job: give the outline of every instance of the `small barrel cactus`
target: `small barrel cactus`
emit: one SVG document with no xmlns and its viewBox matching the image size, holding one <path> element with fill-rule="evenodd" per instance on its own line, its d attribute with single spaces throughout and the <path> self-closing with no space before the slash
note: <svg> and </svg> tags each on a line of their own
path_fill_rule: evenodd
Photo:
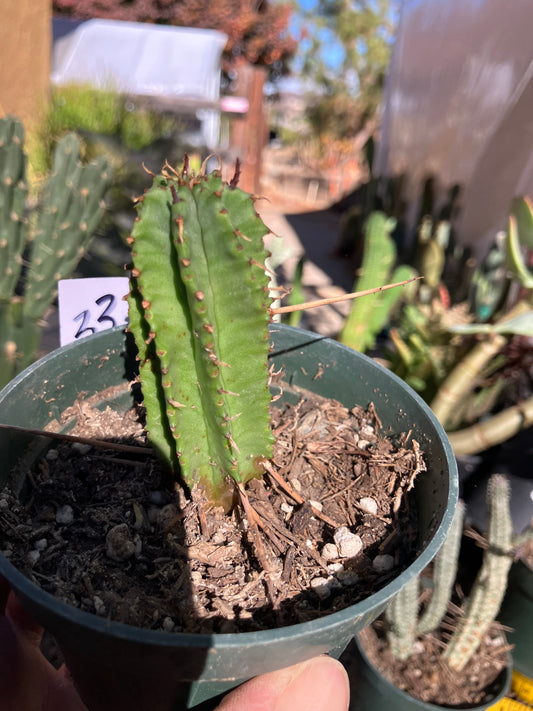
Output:
<svg viewBox="0 0 533 711">
<path fill-rule="evenodd" d="M 166 167 L 136 204 L 138 214 L 130 240 L 133 261 L 129 302 L 129 327 L 139 348 L 140 378 L 146 409 L 146 427 L 150 441 L 172 470 L 178 472 L 189 487 L 199 484 L 210 500 L 229 509 L 237 486 L 261 475 L 260 460 L 271 455 L 273 437 L 270 430 L 268 376 L 268 332 L 270 297 L 264 263 L 267 255 L 262 239 L 269 231 L 255 211 L 252 197 L 237 187 L 238 171 L 230 183 L 223 182 L 220 171 L 192 173 L 186 162 L 180 174 Z"/>
</svg>

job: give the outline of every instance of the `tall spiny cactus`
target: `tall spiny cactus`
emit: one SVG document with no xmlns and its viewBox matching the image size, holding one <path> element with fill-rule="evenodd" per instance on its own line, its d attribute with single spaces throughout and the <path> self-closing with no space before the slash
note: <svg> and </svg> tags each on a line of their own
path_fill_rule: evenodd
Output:
<svg viewBox="0 0 533 711">
<path fill-rule="evenodd" d="M 52 174 L 46 184 L 32 239 L 30 263 L 26 282 L 24 312 L 27 317 L 33 319 L 41 318 L 57 293 L 57 282 L 71 274 L 88 247 L 89 242 L 103 214 L 104 208 L 103 197 L 110 183 L 111 177 L 110 164 L 104 156 L 99 156 L 87 166 L 79 161 L 80 142 L 76 135 L 71 133 L 66 135 L 58 144 L 54 154 Z"/>
<path fill-rule="evenodd" d="M 25 232 L 24 209 L 28 190 L 25 177 L 26 159 L 23 148 L 24 134 L 22 124 L 10 117 L 0 120 L 0 304 L 11 300 L 19 277 L 22 265 L 22 253 L 26 237 Z"/>
<path fill-rule="evenodd" d="M 524 540 L 533 538 L 533 527 L 513 539 L 510 509 L 510 489 L 508 481 L 503 475 L 495 474 L 490 478 L 487 488 L 487 498 L 489 513 L 488 547 L 484 552 L 482 565 L 476 578 L 470 595 L 464 604 L 464 613 L 460 618 L 456 629 L 446 646 L 442 655 L 451 669 L 461 670 L 474 655 L 484 635 L 497 616 L 506 588 L 509 569 L 512 563 L 512 552 Z M 459 503 L 446 540 L 434 561 L 432 598 L 418 621 L 418 604 L 419 580 L 415 578 L 408 591 L 401 591 L 392 601 L 386 612 L 388 626 L 387 637 L 391 651 L 398 659 L 405 660 L 412 654 L 416 636 L 434 631 L 441 623 L 450 602 L 456 576 L 464 515 L 464 505 Z"/>
<path fill-rule="evenodd" d="M 389 281 L 394 282 L 408 281 L 415 276 L 414 270 L 404 264 L 393 270 L 396 254 L 396 249 L 391 234 L 395 222 L 380 211 L 375 211 L 369 217 L 365 226 L 365 244 L 361 274 L 357 281 L 357 290 L 366 290 L 378 284 L 384 284 Z M 392 309 L 402 294 L 398 289 L 378 293 L 364 299 L 354 301 L 339 337 L 341 342 L 356 350 L 363 352 L 374 345 L 376 337 L 387 323 Z"/>
<path fill-rule="evenodd" d="M 26 160 L 23 147 L 24 131 L 21 122 L 13 117 L 0 118 L 0 387 L 8 381 L 37 357 L 41 327 L 39 322 L 54 299 L 58 280 L 71 274 L 85 251 L 103 212 L 103 196 L 111 181 L 111 167 L 106 159 L 101 157 L 89 165 L 82 165 L 79 159 L 80 141 L 74 134 L 68 134 L 58 143 L 54 156 L 53 174 L 47 183 L 36 215 L 25 215 L 27 191 L 25 174 Z M 21 274 L 24 253 L 27 247 L 29 252 L 27 271 L 21 283 Z"/>
<path fill-rule="evenodd" d="M 229 508 L 235 485 L 261 475 L 260 459 L 271 455 L 272 435 L 270 430 L 267 358 L 269 349 L 268 334 L 269 311 L 268 278 L 264 271 L 265 250 L 262 239 L 268 230 L 255 211 L 252 197 L 236 187 L 237 179 L 226 185 L 218 172 L 193 174 L 186 164 L 179 174 L 166 167 L 137 204 L 138 216 L 131 237 L 133 265 L 131 281 L 129 326 L 139 347 L 140 377 L 147 414 L 146 426 L 151 442 L 174 471 L 179 463 L 182 477 L 191 487 L 198 482 L 210 499 Z"/>
<path fill-rule="evenodd" d="M 463 669 L 476 651 L 484 635 L 498 614 L 506 589 L 509 570 L 512 563 L 513 542 L 512 537 L 513 529 L 510 511 L 510 488 L 508 480 L 503 475 L 493 475 L 488 482 L 487 495 L 489 511 L 488 547 L 484 552 L 483 563 L 466 604 L 463 617 L 459 621 L 458 626 L 448 643 L 443 656 L 451 668 L 457 671 Z"/>
</svg>

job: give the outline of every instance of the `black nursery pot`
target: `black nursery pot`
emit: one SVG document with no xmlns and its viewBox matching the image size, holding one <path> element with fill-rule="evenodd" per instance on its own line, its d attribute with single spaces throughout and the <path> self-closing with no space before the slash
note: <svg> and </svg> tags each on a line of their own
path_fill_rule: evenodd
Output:
<svg viewBox="0 0 533 711">
<path fill-rule="evenodd" d="M 385 678 L 368 659 L 358 638 L 355 639 L 356 653 L 351 666 L 354 670 L 351 680 L 351 685 L 354 690 L 350 706 L 350 711 L 448 711 L 452 708 L 458 709 L 459 707 L 443 706 L 422 701 L 399 689 Z M 488 698 L 485 702 L 478 705 L 465 707 L 470 711 L 483 711 L 491 707 L 504 697 L 510 688 L 512 672 L 511 657 L 506 668 L 502 671 L 493 684 L 491 689 L 487 691 Z"/>
<path fill-rule="evenodd" d="M 268 631 L 233 634 L 183 634 L 141 629 L 110 621 L 68 606 L 37 587 L 14 568 L 4 556 L 0 557 L 0 571 L 10 582 L 28 611 L 55 637 L 83 699 L 90 711 L 169 711 L 184 708 L 214 708 L 217 696 L 254 676 L 294 664 L 326 652 L 338 657 L 356 633 L 382 612 L 387 602 L 435 556 L 447 533 L 456 504 L 458 485 L 455 461 L 445 433 L 428 407 L 405 383 L 372 360 L 336 342 L 302 330 L 274 324 L 270 327 L 273 346 L 271 357 L 277 371 L 281 367 L 289 383 L 341 401 L 346 406 L 374 404 L 386 431 L 397 433 L 411 430 L 426 456 L 428 471 L 418 477 L 415 488 L 419 525 L 419 539 L 416 560 L 394 580 L 368 598 L 344 610 L 313 621 Z M 43 429 L 75 401 L 82 390 L 89 396 L 102 393 L 98 407 L 129 408 L 132 396 L 126 380 L 134 358 L 125 350 L 124 333 L 119 329 L 108 330 L 55 351 L 25 370 L 0 393 L 0 420 L 8 424 Z M 48 441 L 0 430 L 0 484 L 3 488 L 14 464 L 34 460 L 48 447 Z"/>
<path fill-rule="evenodd" d="M 511 629 L 508 635 L 509 640 L 513 647 L 513 660 L 515 668 L 528 678 L 533 679 L 533 570 L 526 565 L 522 560 L 518 560 L 511 567 L 506 593 L 499 616 L 500 621 Z"/>
</svg>

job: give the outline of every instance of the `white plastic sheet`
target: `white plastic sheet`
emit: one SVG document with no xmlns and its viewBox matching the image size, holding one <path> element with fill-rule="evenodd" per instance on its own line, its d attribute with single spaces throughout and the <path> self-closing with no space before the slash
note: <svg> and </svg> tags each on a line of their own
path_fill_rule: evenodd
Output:
<svg viewBox="0 0 533 711">
<path fill-rule="evenodd" d="M 95 19 L 79 24 L 73 31 L 54 41 L 52 81 L 56 86 L 72 83 L 89 84 L 98 88 L 115 90 L 126 94 L 147 97 L 196 99 L 200 101 L 219 100 L 221 64 L 221 55 L 227 40 L 226 35 L 217 31 Z M 208 148 L 216 147 L 218 139 L 219 112 L 205 109 L 197 116 L 202 120 L 204 137 Z"/>
<path fill-rule="evenodd" d="M 405 174 L 407 178 L 405 197 L 409 206 L 408 224 L 413 225 L 424 180 L 431 175 L 442 201 L 453 184 L 461 187 L 459 199 L 460 211 L 455 220 L 458 241 L 473 248 L 478 257 L 482 257 L 498 229 L 503 228 L 511 198 L 521 194 L 533 195 L 533 45 L 531 38 L 533 23 L 533 2 L 526 0 L 404 0 L 387 86 L 382 136 L 377 163 L 378 174 L 395 175 Z"/>
</svg>

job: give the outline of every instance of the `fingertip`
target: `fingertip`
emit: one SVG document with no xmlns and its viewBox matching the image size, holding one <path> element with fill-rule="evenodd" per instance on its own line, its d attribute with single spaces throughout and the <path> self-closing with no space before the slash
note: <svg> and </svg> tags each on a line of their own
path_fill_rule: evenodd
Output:
<svg viewBox="0 0 533 711">
<path fill-rule="evenodd" d="M 4 614 L 7 602 L 8 597 L 11 589 L 9 583 L 4 577 L 0 575 L 0 614 Z"/>
<path fill-rule="evenodd" d="M 329 656 L 320 656 L 312 659 L 302 665 L 300 671 L 287 687 L 274 707 L 274 711 L 290 711 L 296 708 L 307 709 L 313 709 L 313 711 L 348 711 L 350 694 L 348 674 L 342 664 Z"/>
<path fill-rule="evenodd" d="M 349 703 L 349 683 L 346 671 L 340 662 L 327 656 L 321 656 L 284 669 L 258 676 L 228 694 L 217 708 L 217 711 L 276 711 L 294 711 L 294 709 L 313 709 L 313 711 L 347 711 Z"/>
<path fill-rule="evenodd" d="M 8 597 L 5 609 L 5 614 L 22 635 L 31 642 L 36 645 L 40 644 L 43 632 L 43 629 L 24 608 L 15 594 L 11 592 Z"/>
</svg>

